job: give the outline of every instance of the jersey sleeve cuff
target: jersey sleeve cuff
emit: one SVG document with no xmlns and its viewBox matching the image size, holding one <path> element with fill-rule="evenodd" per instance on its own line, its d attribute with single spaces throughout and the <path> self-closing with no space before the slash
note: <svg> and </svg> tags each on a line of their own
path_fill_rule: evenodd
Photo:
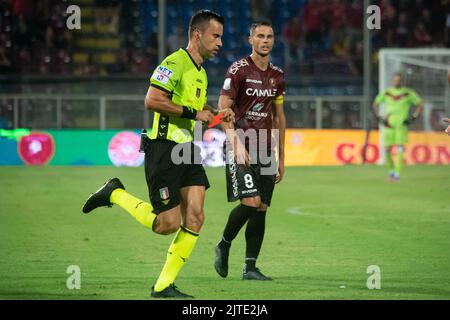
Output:
<svg viewBox="0 0 450 320">
<path fill-rule="evenodd" d="M 230 99 L 234 100 L 236 99 L 235 94 L 234 96 L 231 92 L 221 91 L 220 91 L 219 95 L 221 95 L 229 97 Z"/>
<path fill-rule="evenodd" d="M 154 83 L 151 83 L 150 86 L 154 87 L 169 94 L 172 94 L 170 93 L 172 92 L 167 89 Z"/>
<path fill-rule="evenodd" d="M 275 104 L 283 104 L 284 100 L 284 96 L 282 95 L 277 96 L 274 100 L 273 100 Z"/>
</svg>

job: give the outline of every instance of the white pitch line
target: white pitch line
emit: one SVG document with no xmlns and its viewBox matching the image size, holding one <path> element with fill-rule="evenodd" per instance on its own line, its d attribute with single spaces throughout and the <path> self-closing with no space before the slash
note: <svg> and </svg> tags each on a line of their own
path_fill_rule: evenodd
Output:
<svg viewBox="0 0 450 320">
<path fill-rule="evenodd" d="M 302 211 L 300 208 L 296 207 L 292 207 L 287 209 L 287 213 L 294 215 L 310 215 L 312 214 Z"/>
</svg>

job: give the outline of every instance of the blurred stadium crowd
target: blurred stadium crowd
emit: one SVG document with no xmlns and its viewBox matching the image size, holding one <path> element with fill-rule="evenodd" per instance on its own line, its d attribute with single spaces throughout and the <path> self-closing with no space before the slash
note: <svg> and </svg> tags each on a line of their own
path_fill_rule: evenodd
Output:
<svg viewBox="0 0 450 320">
<path fill-rule="evenodd" d="M 0 0 L 0 73 L 68 75 L 148 74 L 157 62 L 157 47 L 158 21 L 157 0 L 82 0 L 74 1 L 52 0 Z M 273 54 L 273 61 L 287 70 L 297 70 L 303 74 L 343 74 L 353 76 L 362 76 L 363 55 L 362 30 L 363 23 L 362 10 L 363 0 L 281 0 L 277 1 L 265 0 L 180 1 L 167 0 L 167 48 L 169 52 L 186 45 L 188 20 L 192 12 L 200 8 L 212 8 L 225 16 L 224 45 L 222 52 L 216 59 L 208 63 L 208 71 L 212 76 L 222 75 L 227 66 L 238 57 L 247 54 L 249 49 L 246 40 L 249 25 L 254 18 L 266 18 L 271 19 L 279 36 Z M 381 0 L 371 2 L 380 6 L 382 29 L 373 32 L 374 63 L 376 63 L 376 51 L 382 47 L 421 47 L 425 46 L 450 47 L 450 0 Z M 71 31 L 66 28 L 66 7 L 72 3 L 81 7 L 81 29 Z"/>
</svg>

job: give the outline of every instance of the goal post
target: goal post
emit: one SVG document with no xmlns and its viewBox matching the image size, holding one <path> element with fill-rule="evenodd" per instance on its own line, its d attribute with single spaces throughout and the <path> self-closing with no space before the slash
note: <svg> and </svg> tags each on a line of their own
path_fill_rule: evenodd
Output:
<svg viewBox="0 0 450 320">
<path fill-rule="evenodd" d="M 391 86 L 392 76 L 398 72 L 402 75 L 403 84 L 415 90 L 424 101 L 424 109 L 421 116 L 410 128 L 410 130 L 425 131 L 429 131 L 440 130 L 439 119 L 445 115 L 450 116 L 450 90 L 449 86 L 448 75 L 450 64 L 450 49 L 432 48 L 418 48 L 416 49 L 381 49 L 379 53 L 379 92 Z M 384 127 L 379 124 L 380 139 L 379 143 L 380 149 L 380 153 L 379 164 L 384 164 L 385 160 L 384 144 L 382 139 Z M 384 116 L 385 112 L 384 105 L 380 105 L 380 114 Z"/>
</svg>

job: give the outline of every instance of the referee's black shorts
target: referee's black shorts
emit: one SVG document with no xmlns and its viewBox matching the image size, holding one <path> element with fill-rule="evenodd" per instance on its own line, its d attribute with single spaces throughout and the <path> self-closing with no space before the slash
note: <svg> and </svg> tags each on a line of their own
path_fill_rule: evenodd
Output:
<svg viewBox="0 0 450 320">
<path fill-rule="evenodd" d="M 153 212 L 157 214 L 173 208 L 180 204 L 181 200 L 180 189 L 189 186 L 205 186 L 205 190 L 209 188 L 209 182 L 202 164 L 196 164 L 192 162 L 188 164 L 183 163 L 179 164 L 175 164 L 171 159 L 172 149 L 178 144 L 168 140 L 155 140 L 149 140 L 145 147 L 145 174 L 149 192 L 149 198 L 154 209 Z M 196 154 L 195 159 L 201 159 L 200 154 L 200 148 L 190 142 L 186 145 L 189 145 L 192 155 Z M 195 158 L 191 157 L 191 162 Z"/>
<path fill-rule="evenodd" d="M 277 167 L 275 157 L 271 157 L 271 163 L 267 164 L 263 164 L 259 161 L 255 164 L 250 164 L 250 166 L 246 166 L 241 164 L 237 164 L 234 160 L 234 153 L 232 148 L 225 149 L 226 163 L 225 169 L 226 171 L 227 197 L 229 202 L 233 202 L 239 199 L 250 197 L 260 196 L 261 202 L 269 206 L 270 206 L 273 193 L 275 186 L 276 175 L 275 173 Z M 269 170 L 274 165 L 273 169 Z"/>
</svg>

